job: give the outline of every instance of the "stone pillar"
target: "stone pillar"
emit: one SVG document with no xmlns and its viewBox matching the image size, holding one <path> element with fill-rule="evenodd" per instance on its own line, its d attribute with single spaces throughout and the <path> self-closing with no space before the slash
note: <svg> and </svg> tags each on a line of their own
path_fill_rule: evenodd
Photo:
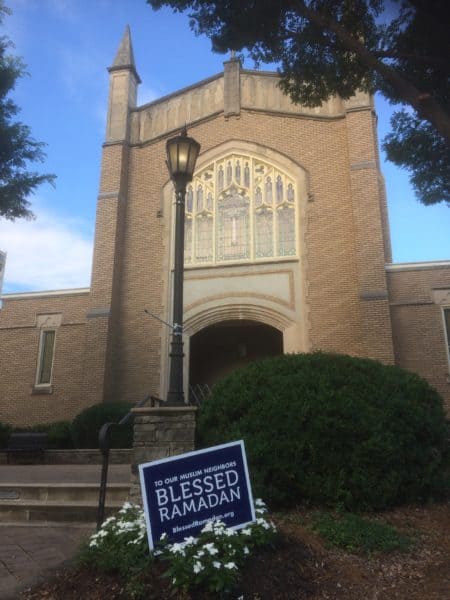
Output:
<svg viewBox="0 0 450 600">
<path fill-rule="evenodd" d="M 224 117 L 235 116 L 240 116 L 240 67 L 241 67 L 239 59 L 233 57 L 232 59 L 224 63 Z"/>
<path fill-rule="evenodd" d="M 131 502 L 141 503 L 138 465 L 147 462 L 192 451 L 194 451 L 196 418 L 197 407 L 183 406 L 181 407 L 145 407 L 132 409 L 134 416 L 134 435 L 130 498 Z"/>
</svg>

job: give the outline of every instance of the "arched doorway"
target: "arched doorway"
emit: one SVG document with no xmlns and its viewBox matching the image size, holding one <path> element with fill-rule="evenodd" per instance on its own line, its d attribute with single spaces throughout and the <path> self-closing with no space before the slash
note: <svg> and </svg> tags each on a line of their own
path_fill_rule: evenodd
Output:
<svg viewBox="0 0 450 600">
<path fill-rule="evenodd" d="M 278 355 L 283 353 L 283 333 L 271 326 L 250 320 L 223 321 L 206 327 L 195 334 L 190 338 L 190 354 L 189 383 L 191 387 L 207 384 L 210 388 L 219 380 L 237 368 L 245 365 L 260 358 Z"/>
</svg>

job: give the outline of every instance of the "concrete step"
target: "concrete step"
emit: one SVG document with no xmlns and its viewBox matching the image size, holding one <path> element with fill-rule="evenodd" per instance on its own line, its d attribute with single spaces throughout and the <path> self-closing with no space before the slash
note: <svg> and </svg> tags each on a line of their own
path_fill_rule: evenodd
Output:
<svg viewBox="0 0 450 600">
<path fill-rule="evenodd" d="M 3 500 L 0 506 L 0 523 L 23 522 L 27 522 L 31 523 L 40 522 L 73 522 L 95 523 L 97 516 L 97 502 L 78 502 L 74 501 L 68 502 L 49 501 L 45 502 L 30 500 L 25 501 L 21 500 Z M 115 513 L 121 508 L 123 502 L 109 502 L 105 507 L 105 517 Z"/>
<path fill-rule="evenodd" d="M 76 483 L 68 482 L 66 483 L 0 483 L 0 510 L 6 501 L 38 501 L 44 503 L 57 501 L 62 502 L 94 502 L 98 501 L 99 493 L 99 483 Z M 130 483 L 108 483 L 106 498 L 106 502 L 123 503 L 129 494 Z"/>
<path fill-rule="evenodd" d="M 37 523 L 42 522 L 73 522 L 96 523 L 99 492 L 99 483 L 75 483 L 69 482 L 64 483 L 0 483 L 0 523 L 23 522 Z M 107 487 L 105 511 L 105 517 L 118 511 L 128 497 L 130 485 L 126 482 L 121 483 L 109 483 Z"/>
</svg>

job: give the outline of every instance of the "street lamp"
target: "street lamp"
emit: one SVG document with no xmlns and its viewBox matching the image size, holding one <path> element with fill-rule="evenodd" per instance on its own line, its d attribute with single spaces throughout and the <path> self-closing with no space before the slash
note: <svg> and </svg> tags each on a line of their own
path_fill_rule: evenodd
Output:
<svg viewBox="0 0 450 600">
<path fill-rule="evenodd" d="M 166 146 L 168 169 L 175 188 L 176 201 L 175 224 L 174 272 L 173 287 L 173 327 L 171 341 L 169 387 L 166 404 L 168 406 L 184 406 L 183 379 L 183 293 L 184 259 L 184 229 L 186 184 L 192 180 L 196 162 L 200 149 L 200 144 L 195 140 L 187 136 L 186 127 L 179 135 L 168 140 Z"/>
</svg>

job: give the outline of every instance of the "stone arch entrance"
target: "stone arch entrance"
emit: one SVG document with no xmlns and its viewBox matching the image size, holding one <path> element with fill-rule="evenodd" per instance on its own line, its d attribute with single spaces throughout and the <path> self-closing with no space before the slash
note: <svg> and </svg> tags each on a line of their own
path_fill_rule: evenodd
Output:
<svg viewBox="0 0 450 600">
<path fill-rule="evenodd" d="M 248 320 L 230 320 L 220 322 L 207 326 L 191 336 L 190 341 L 189 382 L 191 386 L 206 384 L 211 387 L 219 380 L 237 368 L 261 358 L 283 354 L 283 332 L 273 327 L 264 323 Z"/>
</svg>

